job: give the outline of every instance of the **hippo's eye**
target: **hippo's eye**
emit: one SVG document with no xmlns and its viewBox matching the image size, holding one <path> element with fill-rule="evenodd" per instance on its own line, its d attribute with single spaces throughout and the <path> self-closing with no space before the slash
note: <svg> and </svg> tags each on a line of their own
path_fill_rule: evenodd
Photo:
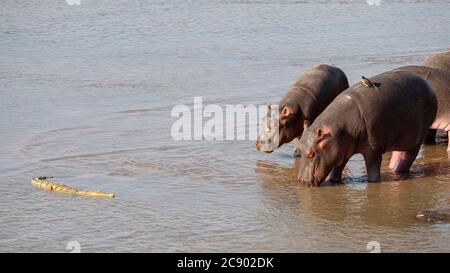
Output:
<svg viewBox="0 0 450 273">
<path fill-rule="evenodd" d="M 305 153 L 305 154 L 308 159 L 310 159 L 314 158 L 315 154 L 314 151 L 313 151 L 309 149 L 308 148 L 306 152 Z"/>
</svg>

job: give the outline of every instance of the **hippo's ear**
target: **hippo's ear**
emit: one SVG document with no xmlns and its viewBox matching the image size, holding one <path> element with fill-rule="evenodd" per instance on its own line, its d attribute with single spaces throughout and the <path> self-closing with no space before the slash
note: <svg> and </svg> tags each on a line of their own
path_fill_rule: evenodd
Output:
<svg viewBox="0 0 450 273">
<path fill-rule="evenodd" d="M 284 122 L 285 124 L 285 122 L 288 118 L 294 114 L 294 112 L 293 108 L 289 106 L 286 106 L 282 109 L 280 118 L 283 124 Z"/>
<path fill-rule="evenodd" d="M 324 135 L 323 130 L 319 128 L 317 132 L 317 137 L 320 138 Z"/>
<path fill-rule="evenodd" d="M 310 126 L 310 122 L 308 120 L 304 120 L 303 127 L 304 131 L 306 131 Z"/>
</svg>

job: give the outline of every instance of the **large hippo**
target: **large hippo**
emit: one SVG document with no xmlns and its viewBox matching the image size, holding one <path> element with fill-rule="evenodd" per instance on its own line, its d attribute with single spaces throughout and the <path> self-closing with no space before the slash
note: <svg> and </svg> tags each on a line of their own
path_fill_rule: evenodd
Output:
<svg viewBox="0 0 450 273">
<path fill-rule="evenodd" d="M 450 49 L 447 51 L 434 54 L 428 57 L 423 61 L 421 65 L 424 66 L 431 67 L 448 71 L 450 72 Z M 430 129 L 425 140 L 425 143 L 430 144 L 434 144 L 435 142 L 436 135 L 437 131 L 436 129 Z"/>
<path fill-rule="evenodd" d="M 340 69 L 336 67 L 324 64 L 320 64 L 309 69 L 300 76 L 288 89 L 284 96 L 279 102 L 279 115 L 270 115 L 271 107 L 268 108 L 268 118 L 263 121 L 263 129 L 256 142 L 257 151 L 272 152 L 283 144 L 288 143 L 302 134 L 304 120 L 308 120 L 311 122 L 332 102 L 336 96 L 349 87 L 348 81 L 344 72 Z"/>
<path fill-rule="evenodd" d="M 420 77 L 412 73 L 397 71 L 390 71 L 368 79 L 372 83 L 369 87 L 362 83 L 356 84 L 339 95 L 311 125 L 305 122 L 305 131 L 296 146 L 297 153 L 301 154 L 298 177 L 299 181 L 307 185 L 318 186 L 328 177 L 333 182 L 340 181 L 343 168 L 353 154 L 361 153 L 365 159 L 368 181 L 380 181 L 380 169 L 383 153 L 393 151 L 390 167 L 397 172 L 408 171 L 416 157 L 428 128 L 434 121 L 437 110 L 437 100 L 432 89 L 428 83 Z"/>
<path fill-rule="evenodd" d="M 450 50 L 447 50 L 449 51 L 434 54 L 424 60 L 421 65 L 424 66 L 432 67 L 445 70 L 450 71 Z"/>
<path fill-rule="evenodd" d="M 438 129 L 445 130 L 450 136 L 450 70 L 447 71 L 445 70 L 429 67 L 421 66 L 406 66 L 395 69 L 395 71 L 403 71 L 410 72 L 416 74 L 421 77 L 429 83 L 436 95 L 438 102 L 438 109 L 435 121 L 433 123 L 429 129 Z M 434 138 L 435 131 L 428 135 Z M 447 149 L 450 153 L 450 141 Z"/>
</svg>

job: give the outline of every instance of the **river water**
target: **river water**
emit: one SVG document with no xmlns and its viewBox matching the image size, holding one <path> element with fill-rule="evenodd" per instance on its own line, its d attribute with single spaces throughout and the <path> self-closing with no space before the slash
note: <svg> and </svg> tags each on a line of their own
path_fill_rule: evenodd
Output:
<svg viewBox="0 0 450 273">
<path fill-rule="evenodd" d="M 450 192 L 450 162 L 445 143 L 423 147 L 410 174 L 399 176 L 389 173 L 387 165 L 390 154 L 385 155 L 382 172 L 382 183 L 366 183 L 364 163 L 359 155 L 352 158 L 344 172 L 345 179 L 341 185 L 310 188 L 299 185 L 296 179 L 297 171 L 292 144 L 271 154 L 257 153 L 254 141 L 174 141 L 171 136 L 171 126 L 176 119 L 170 116 L 172 107 L 178 104 L 192 105 L 195 96 L 202 96 L 204 104 L 251 104 L 276 103 L 291 82 L 307 68 L 318 63 L 329 63 L 342 67 L 353 84 L 363 75 L 369 76 L 403 65 L 419 63 L 427 55 L 450 48 L 450 4 L 446 1 L 382 1 L 380 6 L 370 6 L 364 1 L 211 1 L 172 0 L 168 1 L 131 1 L 81 0 L 81 5 L 69 5 L 63 0 L 24 1 L 4 0 L 0 9 L 0 252 L 67 252 L 66 246 L 71 241 L 79 242 L 82 252 L 161 251 L 208 251 L 365 252 L 369 241 L 378 241 L 383 252 L 450 252 L 450 224 L 421 222 L 414 217 L 418 210 L 448 208 Z M 85 189 L 97 189 L 116 193 L 116 199 L 99 199 L 67 195 L 40 190 L 31 186 L 31 177 L 53 174 L 55 181 Z"/>
</svg>

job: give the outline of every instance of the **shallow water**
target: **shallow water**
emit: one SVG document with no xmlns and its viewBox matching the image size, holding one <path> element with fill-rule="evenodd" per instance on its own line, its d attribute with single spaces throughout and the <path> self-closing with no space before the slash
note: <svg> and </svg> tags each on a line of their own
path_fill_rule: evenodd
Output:
<svg viewBox="0 0 450 273">
<path fill-rule="evenodd" d="M 450 5 L 444 1 L 382 1 L 382 6 L 369 6 L 363 1 L 104 1 L 81 0 L 81 6 L 69 6 L 63 1 L 2 1 L 0 19 L 0 251 L 65 252 L 68 241 L 78 241 L 83 251 L 224 251 L 352 251 L 365 252 L 368 241 L 378 241 L 385 252 L 450 251 L 450 224 L 418 222 L 414 216 L 418 210 L 449 207 L 450 185 L 450 162 L 445 143 L 423 147 L 410 175 L 396 176 L 387 171 L 388 153 L 383 163 L 383 183 L 366 183 L 363 159 L 356 155 L 348 164 L 343 185 L 314 188 L 303 187 L 296 182 L 296 161 L 292 155 L 293 146 L 289 145 L 272 154 L 257 153 L 253 141 L 174 141 L 169 133 L 174 119 L 169 114 L 175 104 L 193 104 L 193 96 L 203 96 L 204 104 L 239 104 L 277 102 L 288 86 L 303 70 L 317 63 L 330 63 L 342 67 L 353 84 L 362 75 L 372 75 L 399 66 L 418 63 L 428 54 L 450 48 Z M 94 199 L 47 192 L 31 187 L 31 177 L 53 174 L 55 181 L 78 187 L 117 193 L 116 199 Z"/>
</svg>

